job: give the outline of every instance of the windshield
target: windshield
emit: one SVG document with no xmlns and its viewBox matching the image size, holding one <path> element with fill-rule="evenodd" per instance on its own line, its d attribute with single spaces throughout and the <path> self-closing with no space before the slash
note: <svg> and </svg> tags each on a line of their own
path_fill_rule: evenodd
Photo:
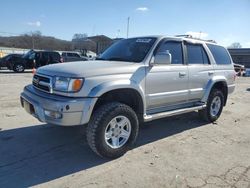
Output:
<svg viewBox="0 0 250 188">
<path fill-rule="evenodd" d="M 97 59 L 98 60 L 107 60 L 122 61 L 135 62 L 139 62 L 143 61 L 143 60 L 153 45 L 156 40 L 156 38 L 150 37 L 145 37 L 143 38 L 134 38 L 121 40 L 115 43 L 102 53 Z"/>
<path fill-rule="evenodd" d="M 29 50 L 26 54 L 23 55 L 23 58 L 28 59 L 31 54 L 35 52 L 33 50 Z"/>
</svg>

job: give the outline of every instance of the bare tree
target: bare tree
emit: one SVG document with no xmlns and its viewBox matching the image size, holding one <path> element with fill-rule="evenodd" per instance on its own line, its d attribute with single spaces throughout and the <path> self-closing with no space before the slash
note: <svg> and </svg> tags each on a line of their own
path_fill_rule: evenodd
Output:
<svg viewBox="0 0 250 188">
<path fill-rule="evenodd" d="M 230 48 L 242 48 L 242 46 L 239 42 L 235 42 L 233 43 L 229 46 L 227 47 Z"/>
<path fill-rule="evenodd" d="M 82 40 L 87 38 L 89 36 L 85 33 L 81 34 L 82 33 L 77 33 L 73 35 L 72 41 L 75 40 Z"/>
</svg>

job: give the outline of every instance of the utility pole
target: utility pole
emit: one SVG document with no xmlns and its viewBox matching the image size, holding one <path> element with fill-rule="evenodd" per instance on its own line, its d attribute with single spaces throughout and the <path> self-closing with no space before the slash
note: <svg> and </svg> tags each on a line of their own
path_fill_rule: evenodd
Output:
<svg viewBox="0 0 250 188">
<path fill-rule="evenodd" d="M 31 35 L 32 45 L 32 49 L 34 49 L 34 34 L 31 30 Z"/>
<path fill-rule="evenodd" d="M 129 35 L 129 27 L 130 17 L 128 17 L 127 22 L 127 39 Z"/>
<path fill-rule="evenodd" d="M 34 37 L 32 33 L 32 49 L 34 49 Z"/>
</svg>

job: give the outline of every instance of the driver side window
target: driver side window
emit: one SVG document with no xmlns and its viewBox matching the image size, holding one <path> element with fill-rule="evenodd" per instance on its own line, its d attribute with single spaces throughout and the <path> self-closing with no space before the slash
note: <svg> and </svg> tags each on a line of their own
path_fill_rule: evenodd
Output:
<svg viewBox="0 0 250 188">
<path fill-rule="evenodd" d="M 172 58 L 172 60 L 171 64 L 183 64 L 183 58 L 182 47 L 182 43 L 180 42 L 171 41 L 167 41 L 165 42 L 158 48 L 157 53 L 161 52 L 165 52 L 167 51 L 171 54 Z"/>
</svg>

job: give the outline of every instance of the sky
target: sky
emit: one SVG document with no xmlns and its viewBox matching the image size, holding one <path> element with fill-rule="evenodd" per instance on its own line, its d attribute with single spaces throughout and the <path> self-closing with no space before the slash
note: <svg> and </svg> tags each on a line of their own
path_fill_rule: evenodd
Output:
<svg viewBox="0 0 250 188">
<path fill-rule="evenodd" d="M 250 0 L 52 0 L 6 0 L 1 2 L 0 15 L 0 36 L 18 35 L 30 32 L 41 31 L 42 35 L 51 36 L 70 41 L 75 33 L 85 33 L 89 36 L 98 35 L 105 35 L 111 38 L 121 37 L 124 38 L 127 36 L 127 25 L 129 16 L 129 37 L 152 35 L 163 35 L 192 34 L 197 37 L 205 39 L 212 39 L 221 45 L 228 46 L 234 42 L 239 42 L 244 47 L 250 47 Z"/>
</svg>

